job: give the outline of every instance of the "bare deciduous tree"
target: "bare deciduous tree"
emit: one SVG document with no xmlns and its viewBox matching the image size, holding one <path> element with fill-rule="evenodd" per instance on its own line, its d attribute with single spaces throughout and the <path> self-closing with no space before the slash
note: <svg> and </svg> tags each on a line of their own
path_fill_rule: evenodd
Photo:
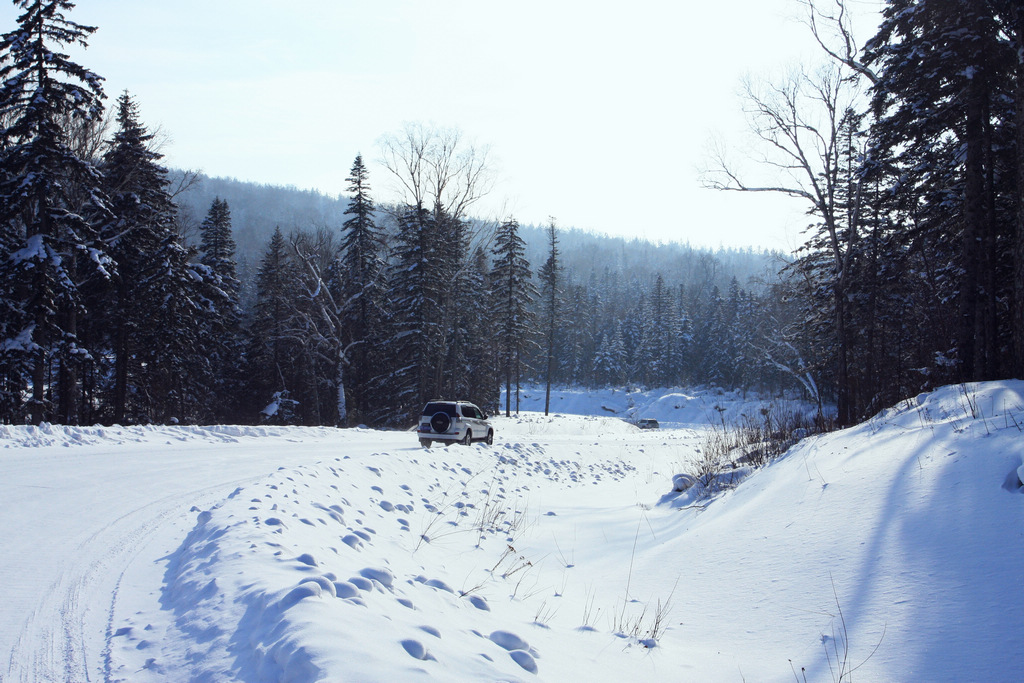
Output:
<svg viewBox="0 0 1024 683">
<path fill-rule="evenodd" d="M 874 86 L 879 80 L 877 74 L 859 58 L 861 49 L 856 40 L 852 23 L 852 18 L 847 6 L 847 0 L 796 0 L 806 8 L 805 21 L 819 46 L 834 62 L 844 65 L 861 76 L 866 77 Z"/>
<path fill-rule="evenodd" d="M 380 142 L 382 163 L 399 183 L 405 204 L 443 214 L 457 220 L 464 218 L 468 208 L 490 192 L 492 186 L 487 149 L 467 143 L 458 129 L 429 126 L 421 123 L 410 123 L 398 134 L 384 136 Z"/>
<path fill-rule="evenodd" d="M 344 342 L 344 311 L 348 302 L 338 300 L 328 285 L 328 271 L 337 255 L 337 247 L 332 231 L 322 227 L 312 234 L 300 232 L 292 235 L 290 239 L 293 254 L 302 271 L 300 290 L 297 294 L 296 317 L 301 323 L 306 339 L 302 349 L 312 366 L 317 358 L 326 365 L 335 369 L 337 421 L 339 425 L 346 426 L 348 418 L 345 390 L 345 370 L 349 363 L 350 343 L 347 347 Z M 315 377 L 317 373 L 311 369 L 310 376 Z M 317 389 L 312 395 L 320 395 Z"/>
<path fill-rule="evenodd" d="M 845 390 L 847 384 L 850 340 L 845 292 L 857 237 L 860 184 L 853 176 L 850 166 L 851 131 L 858 128 L 860 116 L 856 112 L 862 96 L 854 71 L 842 62 L 825 65 L 813 74 L 799 69 L 777 83 L 748 79 L 744 84 L 744 100 L 752 131 L 759 143 L 755 158 L 763 177 L 763 182 L 752 182 L 726 158 L 724 150 L 714 150 L 711 166 L 702 174 L 703 185 L 717 190 L 782 194 L 804 200 L 810 213 L 820 221 L 819 232 L 832 264 L 831 284 L 837 351 L 838 414 L 841 424 L 852 420 Z"/>
</svg>

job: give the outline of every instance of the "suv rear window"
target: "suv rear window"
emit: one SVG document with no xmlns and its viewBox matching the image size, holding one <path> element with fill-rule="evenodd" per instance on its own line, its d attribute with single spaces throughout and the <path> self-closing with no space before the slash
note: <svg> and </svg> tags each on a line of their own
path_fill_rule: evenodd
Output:
<svg viewBox="0 0 1024 683">
<path fill-rule="evenodd" d="M 449 403 L 435 402 L 433 403 L 428 403 L 425 407 L 422 414 L 425 416 L 432 416 L 438 412 L 444 412 L 450 416 L 454 417 L 457 416 L 455 403 Z"/>
</svg>

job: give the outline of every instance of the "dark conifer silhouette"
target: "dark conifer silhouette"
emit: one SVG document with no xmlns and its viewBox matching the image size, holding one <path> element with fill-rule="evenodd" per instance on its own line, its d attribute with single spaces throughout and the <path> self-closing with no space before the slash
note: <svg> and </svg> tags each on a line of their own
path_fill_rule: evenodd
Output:
<svg viewBox="0 0 1024 683">
<path fill-rule="evenodd" d="M 0 37 L 0 165 L 0 294 L 5 299 L 0 345 L 0 374 L 4 377 L 0 402 L 13 412 L 27 408 L 29 420 L 36 424 L 48 419 L 72 424 L 78 421 L 79 373 L 81 361 L 89 356 L 78 337 L 78 323 L 83 311 L 80 287 L 84 279 L 108 277 L 112 266 L 89 219 L 107 212 L 99 177 L 90 160 L 78 155 L 69 143 L 65 125 L 72 120 L 96 120 L 102 115 L 102 78 L 69 58 L 62 48 L 72 44 L 84 45 L 96 28 L 77 24 L 64 16 L 75 6 L 67 1 L 19 0 L 18 27 Z M 28 385 L 32 389 L 28 405 L 22 407 L 19 392 Z"/>
</svg>

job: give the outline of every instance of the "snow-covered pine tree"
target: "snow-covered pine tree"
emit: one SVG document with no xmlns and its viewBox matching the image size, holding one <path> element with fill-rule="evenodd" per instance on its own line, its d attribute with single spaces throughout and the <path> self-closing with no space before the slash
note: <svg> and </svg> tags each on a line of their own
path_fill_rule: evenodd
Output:
<svg viewBox="0 0 1024 683">
<path fill-rule="evenodd" d="M 389 279 L 392 300 L 393 320 L 392 334 L 386 343 L 393 369 L 388 379 L 387 393 L 393 397 L 386 421 L 393 424 L 405 424 L 415 416 L 427 400 L 437 397 L 436 374 L 443 365 L 445 350 L 441 345 L 442 334 L 443 288 L 451 285 L 441 279 L 441 262 L 445 257 L 441 228 L 433 213 L 421 207 L 409 206 L 400 217 Z"/>
<path fill-rule="evenodd" d="M 607 387 L 612 383 L 611 377 L 616 373 L 616 367 L 615 362 L 611 348 L 611 344 L 608 333 L 602 333 L 600 342 L 593 357 L 593 386 L 602 387 Z"/>
<path fill-rule="evenodd" d="M 473 341 L 469 336 L 469 329 L 472 323 L 471 317 L 477 303 L 471 290 L 468 235 L 465 223 L 446 217 L 441 229 L 448 235 L 445 239 L 446 247 L 453 252 L 441 261 L 441 278 L 447 285 L 441 289 L 441 322 L 439 329 L 441 335 L 439 342 L 443 351 L 443 361 L 436 369 L 433 396 L 465 397 L 470 395 L 472 381 L 470 363 L 468 357 Z"/>
<path fill-rule="evenodd" d="M 724 300 L 718 287 L 714 286 L 702 297 L 695 302 L 694 315 L 695 322 L 693 352 L 693 361 L 705 381 L 719 385 L 723 383 L 725 371 L 730 362 L 724 349 L 726 332 L 723 322 Z"/>
<path fill-rule="evenodd" d="M 1013 102 L 1019 57 L 1008 32 L 1008 7 L 1000 14 L 1001 3 L 980 3 L 969 0 L 888 0 L 878 32 L 866 46 L 866 63 L 879 74 L 873 89 L 873 106 L 877 119 L 871 132 L 879 162 L 887 168 L 892 190 L 903 200 L 897 215 L 907 243 L 924 248 L 929 260 L 920 265 L 940 264 L 945 273 L 934 281 L 941 289 L 935 294 L 947 304 L 941 319 L 957 321 L 947 338 L 946 355 L 954 356 L 958 367 L 952 378 L 964 380 L 986 379 L 1006 372 L 1010 321 L 1002 313 L 1010 296 L 1013 213 L 1020 197 L 1013 157 L 1015 138 Z M 935 331 L 946 334 L 945 325 Z M 932 361 L 933 370 L 943 370 Z"/>
<path fill-rule="evenodd" d="M 592 334 L 593 300 L 589 295 L 586 286 L 581 284 L 574 284 L 568 288 L 566 296 L 566 310 L 572 311 L 573 324 L 566 326 L 563 342 L 562 360 L 559 377 L 570 384 L 586 384 L 591 376 L 593 349 L 597 343 Z"/>
<path fill-rule="evenodd" d="M 215 197 L 200 227 L 200 264 L 204 269 L 202 278 L 211 310 L 206 319 L 202 337 L 212 373 L 209 378 L 206 407 L 218 419 L 236 421 L 244 415 L 233 399 L 239 395 L 238 387 L 241 383 L 244 363 L 244 349 L 241 336 L 241 315 L 239 301 L 240 286 L 235 258 L 236 247 L 232 232 L 230 208 L 225 200 Z"/>
<path fill-rule="evenodd" d="M 64 124 L 73 119 L 93 120 L 102 116 L 102 78 L 72 60 L 61 50 L 68 44 L 84 45 L 95 29 L 65 18 L 75 4 L 66 0 L 19 0 L 14 3 L 22 10 L 17 27 L 0 38 L 0 236 L 0 294 L 5 300 L 0 342 L 0 375 L 4 376 L 1 420 L 22 420 L 22 408 L 27 407 L 28 419 L 37 424 L 45 420 L 72 423 L 78 421 L 78 364 L 90 352 L 79 344 L 78 322 L 82 313 L 80 285 L 87 277 L 107 278 L 109 261 L 88 216 L 101 216 L 106 209 L 96 168 L 70 147 Z M 32 391 L 26 407 L 18 395 L 24 387 Z M 49 397 L 56 396 L 56 407 Z"/>
<path fill-rule="evenodd" d="M 627 384 L 634 384 L 644 387 L 651 386 L 652 376 L 651 372 L 655 359 L 653 347 L 654 338 L 651 323 L 651 307 L 648 292 L 638 279 L 634 278 L 631 289 L 637 293 L 635 300 L 628 308 L 622 323 L 623 339 L 623 349 L 625 353 L 624 366 Z"/>
<path fill-rule="evenodd" d="M 226 201 L 217 196 L 213 201 L 207 214 L 200 227 L 201 239 L 200 249 L 201 253 L 200 262 L 210 268 L 222 278 L 224 288 L 238 289 L 235 256 L 236 247 L 232 232 L 230 209 Z"/>
<path fill-rule="evenodd" d="M 300 356 L 298 348 L 298 327 L 294 314 L 296 293 L 299 287 L 296 266 L 289 247 L 279 227 L 269 241 L 256 276 L 256 295 L 251 319 L 248 326 L 246 361 L 246 394 L 252 398 L 242 405 L 245 412 L 261 420 L 288 425 L 296 418 L 293 393 L 297 387 L 295 360 Z M 283 403 L 282 396 L 289 401 Z"/>
<path fill-rule="evenodd" d="M 595 386 L 604 387 L 615 387 L 620 386 L 627 376 L 625 364 L 626 358 L 622 324 L 616 321 L 611 333 L 603 333 L 601 341 L 594 355 L 594 364 L 593 369 Z"/>
<path fill-rule="evenodd" d="M 192 261 L 196 253 L 194 249 L 183 246 L 178 235 L 164 237 L 153 265 L 160 271 L 152 277 L 159 280 L 163 296 L 156 311 L 148 316 L 154 326 L 142 332 L 149 332 L 149 344 L 139 348 L 140 376 L 135 386 L 146 389 L 144 394 L 134 397 L 138 404 L 134 411 L 140 414 L 139 420 L 161 423 L 193 423 L 210 418 L 203 403 L 206 392 L 206 380 L 212 372 L 202 344 L 201 331 L 208 308 L 203 285 Z"/>
<path fill-rule="evenodd" d="M 670 371 L 668 385 L 684 385 L 688 380 L 687 375 L 688 371 L 687 360 L 691 352 L 692 340 L 692 323 L 687 309 L 685 305 L 685 286 L 680 284 L 677 290 L 672 291 L 670 297 L 670 311 L 668 319 L 670 328 L 667 333 L 669 341 L 668 350 Z"/>
<path fill-rule="evenodd" d="M 652 358 L 651 381 L 657 386 L 670 386 L 675 382 L 672 351 L 673 337 L 677 327 L 674 323 L 672 314 L 673 310 L 671 297 L 662 274 L 657 273 L 653 290 L 652 290 L 650 306 L 649 335 L 651 339 Z"/>
<path fill-rule="evenodd" d="M 381 343 L 386 332 L 386 266 L 383 234 L 374 221 L 375 206 L 370 192 L 369 175 L 361 155 L 356 156 L 347 179 L 350 201 L 344 215 L 350 216 L 343 225 L 340 254 L 332 281 L 338 289 L 338 300 L 342 308 L 342 331 L 347 358 L 345 389 L 347 410 L 350 422 L 361 423 L 369 421 L 369 412 L 383 397 L 374 397 L 372 388 L 384 371 Z"/>
<path fill-rule="evenodd" d="M 467 266 L 467 275 L 463 279 L 465 290 L 463 301 L 464 310 L 461 325 L 461 333 L 464 337 L 465 379 L 468 399 L 490 413 L 499 410 L 501 384 L 493 312 L 490 305 L 493 300 L 490 290 L 490 268 L 486 252 L 482 247 L 477 247 Z"/>
<path fill-rule="evenodd" d="M 745 293 L 734 276 L 729 282 L 727 295 L 719 311 L 718 331 L 720 336 L 718 342 L 720 358 L 719 371 L 722 385 L 732 387 L 747 386 L 741 382 L 744 371 L 745 339 L 744 330 L 745 326 L 740 320 L 740 313 L 744 306 Z"/>
<path fill-rule="evenodd" d="M 537 274 L 541 283 L 540 295 L 541 305 L 540 312 L 544 337 L 545 368 L 544 372 L 545 390 L 545 415 L 549 415 L 551 390 L 556 364 L 557 335 L 561 326 L 560 307 L 562 292 L 562 268 L 558 243 L 558 234 L 554 218 L 550 218 L 546 232 L 548 240 L 548 257 Z"/>
<path fill-rule="evenodd" d="M 673 342 L 671 348 L 674 383 L 685 385 L 695 376 L 694 368 L 692 364 L 694 327 L 690 308 L 688 304 L 687 289 L 685 285 L 680 284 L 678 288 L 672 292 L 672 309 L 674 316 L 674 322 L 677 326 L 674 331 L 672 338 Z"/>
<path fill-rule="evenodd" d="M 511 416 L 511 393 L 514 380 L 518 392 L 523 353 L 530 341 L 533 326 L 532 303 L 537 295 L 537 290 L 531 279 L 532 275 L 529 263 L 525 256 L 525 243 L 519 233 L 519 223 L 511 219 L 504 222 L 497 231 L 493 247 L 492 288 L 495 304 L 494 316 L 498 330 L 498 343 L 500 362 L 506 390 L 506 416 Z"/>
<path fill-rule="evenodd" d="M 151 407 L 138 402 L 152 395 L 152 388 L 141 384 L 143 362 L 152 360 L 150 353 L 157 337 L 166 333 L 159 326 L 159 311 L 169 293 L 168 286 L 174 279 L 167 270 L 166 249 L 182 249 L 175 227 L 175 207 L 169 193 L 167 171 L 158 163 L 162 156 L 151 148 L 153 137 L 139 121 L 137 105 L 126 91 L 118 100 L 117 117 L 118 128 L 102 160 L 103 185 L 110 200 L 111 218 L 100 226 L 101 236 L 117 266 L 116 275 L 100 295 L 99 305 L 88 322 L 109 352 L 113 366 L 110 372 L 100 372 L 100 378 L 111 378 L 104 393 L 106 413 L 100 418 L 119 424 L 149 420 Z"/>
</svg>

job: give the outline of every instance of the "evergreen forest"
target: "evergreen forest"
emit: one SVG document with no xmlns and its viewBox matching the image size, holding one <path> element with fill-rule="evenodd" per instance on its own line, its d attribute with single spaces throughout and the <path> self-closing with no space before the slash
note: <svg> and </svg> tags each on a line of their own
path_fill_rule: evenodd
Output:
<svg viewBox="0 0 1024 683">
<path fill-rule="evenodd" d="M 823 46 L 824 66 L 745 86 L 751 128 L 765 148 L 757 156 L 776 177 L 751 177 L 715 157 L 702 179 L 718 191 L 782 193 L 804 204 L 809 225 L 803 246 L 791 255 L 751 250 L 712 250 L 595 235 L 556 224 L 522 225 L 511 215 L 489 222 L 473 213 L 487 187 L 487 159 L 455 130 L 414 124 L 384 139 L 380 156 L 404 196 L 378 199 L 364 157 L 356 156 L 338 198 L 292 188 L 267 187 L 167 168 L 136 100 L 125 91 L 108 108 L 102 78 L 63 53 L 69 45 L 84 45 L 95 29 L 71 21 L 72 1 L 17 0 L 19 24 L 0 37 L 0 424 L 245 423 L 409 427 L 427 399 L 465 397 L 490 412 L 514 410 L 515 389 L 523 383 L 637 387 L 712 385 L 770 393 L 797 392 L 820 405 L 835 405 L 838 424 L 850 424 L 918 392 L 947 383 L 1024 376 L 1024 10 L 1013 0 L 886 0 L 881 26 L 858 48 L 842 1 L 807 3 L 808 25 Z"/>
</svg>

